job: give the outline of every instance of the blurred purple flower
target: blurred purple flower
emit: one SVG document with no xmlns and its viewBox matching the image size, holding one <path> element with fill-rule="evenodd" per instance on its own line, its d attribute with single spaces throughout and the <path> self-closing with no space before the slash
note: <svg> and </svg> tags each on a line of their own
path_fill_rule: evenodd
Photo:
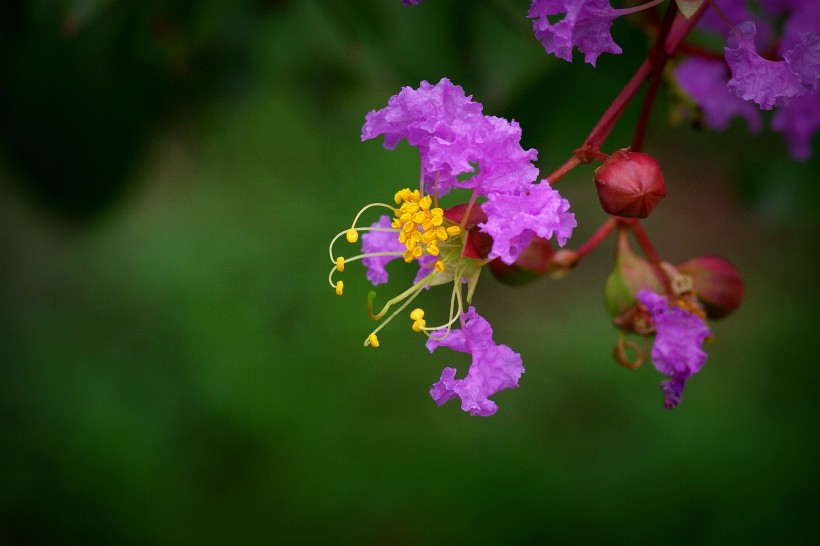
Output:
<svg viewBox="0 0 820 546">
<path fill-rule="evenodd" d="M 689 96 L 700 108 L 703 113 L 705 125 L 710 128 L 720 130 L 727 129 L 732 117 L 739 116 L 745 119 L 751 132 L 758 132 L 762 126 L 762 119 L 759 108 L 750 102 L 740 98 L 727 87 L 729 76 L 727 68 L 724 62 L 691 57 L 682 61 L 675 70 L 675 75 L 679 84 Z"/>
<path fill-rule="evenodd" d="M 771 127 L 774 131 L 782 132 L 791 155 L 799 160 L 807 160 L 812 154 L 812 137 L 820 127 L 820 90 L 797 98 L 787 105 L 778 109 L 772 120 Z"/>
<path fill-rule="evenodd" d="M 440 406 L 452 398 L 460 397 L 462 411 L 469 411 L 471 415 L 491 416 L 498 410 L 497 405 L 488 398 L 500 390 L 518 387 L 518 381 L 524 370 L 520 355 L 511 350 L 508 346 L 495 344 L 492 338 L 493 331 L 488 322 L 471 307 L 461 317 L 462 330 L 452 330 L 444 339 L 435 339 L 443 333 L 434 333 L 427 342 L 426 346 L 430 352 L 441 346 L 472 355 L 472 361 L 467 375 L 462 379 L 455 379 L 456 368 L 445 368 L 442 372 L 440 380 L 432 385 L 430 394 L 434 401 Z"/>
</svg>

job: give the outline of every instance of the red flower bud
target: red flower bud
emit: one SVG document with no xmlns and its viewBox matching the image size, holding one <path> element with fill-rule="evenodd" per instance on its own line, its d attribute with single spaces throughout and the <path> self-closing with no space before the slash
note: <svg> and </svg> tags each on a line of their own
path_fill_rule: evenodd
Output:
<svg viewBox="0 0 820 546">
<path fill-rule="evenodd" d="M 666 194 L 664 181 L 658 161 L 646 154 L 622 149 L 613 153 L 595 172 L 594 179 L 602 208 L 610 215 L 632 218 L 646 218 Z"/>
<path fill-rule="evenodd" d="M 744 294 L 744 284 L 739 272 L 733 265 L 723 258 L 716 256 L 701 256 L 689 260 L 677 266 L 678 272 L 688 275 L 692 278 L 694 291 L 703 305 L 708 317 L 712 319 L 725 318 L 741 304 Z"/>
<path fill-rule="evenodd" d="M 502 283 L 515 286 L 524 285 L 540 277 L 551 270 L 551 262 L 554 252 L 550 242 L 546 239 L 535 236 L 529 244 L 521 253 L 516 261 L 509 266 L 497 258 L 489 263 L 490 272 Z"/>
</svg>

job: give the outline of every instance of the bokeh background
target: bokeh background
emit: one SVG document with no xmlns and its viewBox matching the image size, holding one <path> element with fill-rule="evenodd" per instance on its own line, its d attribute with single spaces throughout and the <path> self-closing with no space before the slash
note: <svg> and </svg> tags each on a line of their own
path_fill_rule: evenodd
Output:
<svg viewBox="0 0 820 546">
<path fill-rule="evenodd" d="M 611 264 L 611 240 L 569 277 L 511 289 L 483 275 L 474 303 L 495 327 L 495 339 L 521 352 L 527 370 L 519 389 L 495 395 L 501 409 L 493 418 L 471 418 L 453 402 L 438 409 L 426 393 L 445 365 L 468 366 L 467 356 L 441 351 L 431 356 L 402 320 L 385 329 L 379 350 L 361 347 L 371 325 L 364 309 L 367 286 L 358 263 L 345 271 L 346 295 L 338 299 L 327 284 L 327 243 L 365 205 L 417 180 L 418 155 L 405 145 L 392 152 L 359 138 L 364 117 L 404 86 L 448 76 L 485 105 L 485 113 L 517 119 L 544 175 L 560 165 L 580 143 L 640 60 L 648 44 L 636 25 L 619 20 L 613 32 L 625 55 L 600 57 L 598 69 L 547 57 L 523 18 L 528 2 L 433 1 L 409 9 L 396 1 L 46 1 L 4 5 L 0 32 L 0 542 L 11 544 L 261 544 L 283 543 L 468 544 L 586 543 L 643 544 L 810 543 L 818 538 L 818 407 L 818 145 L 810 163 L 791 162 L 778 134 L 749 135 L 740 122 L 721 135 L 667 122 L 672 105 L 662 92 L 646 146 L 664 165 L 669 195 L 646 225 L 664 258 L 675 263 L 703 253 L 728 256 L 746 276 L 747 299 L 736 315 L 714 325 L 707 367 L 691 380 L 680 408 L 663 411 L 658 374 L 650 365 L 630 373 L 609 356 L 617 336 L 602 305 L 601 286 Z M 575 247 L 605 218 L 597 205 L 590 167 L 581 167 L 559 184 L 579 219 Z M 628 145 L 637 113 L 632 108 L 606 145 L 611 150 Z M 413 277 L 397 263 L 383 298 Z M 446 296 L 431 290 L 423 304 L 429 313 L 444 312 Z"/>
</svg>

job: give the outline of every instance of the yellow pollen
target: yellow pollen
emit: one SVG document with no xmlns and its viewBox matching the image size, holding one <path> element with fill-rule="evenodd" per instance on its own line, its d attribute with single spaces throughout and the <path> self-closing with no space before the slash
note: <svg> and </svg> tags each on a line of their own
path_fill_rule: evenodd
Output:
<svg viewBox="0 0 820 546">
<path fill-rule="evenodd" d="M 424 311 L 420 308 L 415 308 L 410 314 L 410 318 L 415 321 L 421 319 L 424 315 Z"/>
<path fill-rule="evenodd" d="M 377 337 L 375 333 L 371 333 L 368 337 L 370 343 L 374 348 L 378 348 L 379 346 L 379 342 Z"/>
<path fill-rule="evenodd" d="M 336 294 L 340 296 L 343 295 L 343 291 L 344 285 L 343 281 L 339 281 L 338 280 L 335 286 L 335 290 Z"/>
<path fill-rule="evenodd" d="M 346 238 L 349 243 L 355 243 L 358 239 L 358 232 L 353 228 L 351 228 L 347 230 L 346 234 Z"/>
<path fill-rule="evenodd" d="M 408 263 L 425 255 L 438 256 L 442 252 L 438 245 L 462 233 L 461 227 L 446 223 L 443 208 L 433 207 L 433 200 L 430 194 L 422 197 L 419 191 L 406 188 L 394 194 L 394 200 L 399 207 L 395 210 L 395 217 L 391 223 L 392 228 L 398 230 L 398 241 L 406 246 L 406 250 L 403 255 L 404 260 Z"/>
<path fill-rule="evenodd" d="M 337 257 L 336 262 L 336 269 L 341 272 L 344 271 L 344 258 L 340 256 L 341 257 Z"/>
</svg>

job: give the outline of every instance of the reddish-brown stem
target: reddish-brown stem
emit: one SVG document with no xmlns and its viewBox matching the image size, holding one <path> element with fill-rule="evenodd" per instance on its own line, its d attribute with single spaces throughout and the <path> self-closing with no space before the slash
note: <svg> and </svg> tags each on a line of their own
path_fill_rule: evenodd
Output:
<svg viewBox="0 0 820 546">
<path fill-rule="evenodd" d="M 667 294 L 672 294 L 672 289 L 669 279 L 662 268 L 660 258 L 642 225 L 637 221 L 631 224 L 632 231 L 636 238 L 655 275 L 662 284 Z"/>
<path fill-rule="evenodd" d="M 662 59 L 665 64 L 667 59 L 675 54 L 685 38 L 697 22 L 708 5 L 704 3 L 696 14 L 688 20 L 681 17 L 675 19 L 666 38 L 662 56 L 649 56 L 638 68 L 636 72 L 626 85 L 619 93 L 604 113 L 587 138 L 582 148 L 599 149 L 610 133 L 641 85 Z"/>
<path fill-rule="evenodd" d="M 665 43 L 678 11 L 676 2 L 670 2 L 663 19 L 654 47 L 650 52 L 649 57 L 658 59 L 653 65 L 653 71 L 649 82 L 633 137 L 631 149 L 638 152 L 642 147 L 655 99 L 663 76 L 663 72 L 669 57 L 666 53 Z"/>
<path fill-rule="evenodd" d="M 547 177 L 547 180 L 550 185 L 554 184 L 555 182 L 583 162 L 578 156 L 574 155 L 562 165 L 555 171 Z"/>
<path fill-rule="evenodd" d="M 614 230 L 618 224 L 618 220 L 614 217 L 609 217 L 599 228 L 576 252 L 576 262 L 588 254 L 604 241 Z"/>
</svg>

